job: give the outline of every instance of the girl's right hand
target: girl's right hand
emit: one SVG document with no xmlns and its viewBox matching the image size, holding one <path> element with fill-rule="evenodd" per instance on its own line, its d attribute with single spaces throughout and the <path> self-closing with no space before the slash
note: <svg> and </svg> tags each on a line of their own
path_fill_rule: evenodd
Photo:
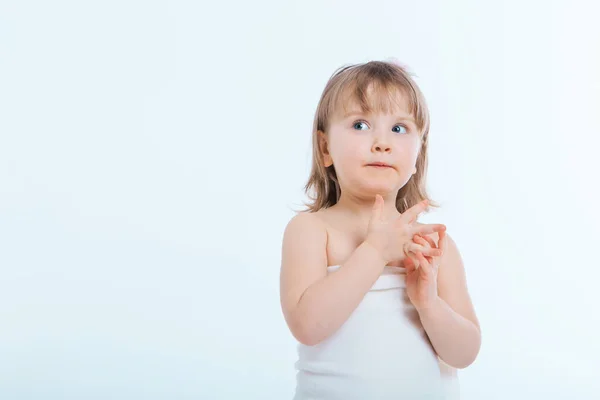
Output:
<svg viewBox="0 0 600 400">
<path fill-rule="evenodd" d="M 425 235 L 446 230 L 446 226 L 442 224 L 423 224 L 418 226 L 414 224 L 419 214 L 426 210 L 427 204 L 427 200 L 418 203 L 406 211 L 398 217 L 390 221 L 384 221 L 382 217 L 384 202 L 383 198 L 377 194 L 375 198 L 372 215 L 368 227 L 367 235 L 365 241 L 379 251 L 382 258 L 388 263 L 392 261 L 402 261 L 406 257 L 408 252 L 412 251 L 413 253 L 420 252 L 425 256 L 435 257 L 441 255 L 441 250 L 436 248 L 427 247 L 416 243 L 412 240 L 415 234 Z"/>
</svg>

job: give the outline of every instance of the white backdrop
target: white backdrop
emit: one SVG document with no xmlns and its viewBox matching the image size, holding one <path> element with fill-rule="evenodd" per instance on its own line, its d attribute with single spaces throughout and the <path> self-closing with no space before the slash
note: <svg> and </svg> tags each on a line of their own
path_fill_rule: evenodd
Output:
<svg viewBox="0 0 600 400">
<path fill-rule="evenodd" d="M 463 255 L 471 293 L 483 329 L 483 345 L 476 363 L 459 372 L 464 399 L 597 398 L 600 385 L 598 254 L 600 143 L 600 6 L 591 1 L 524 1 L 486 2 L 459 0 L 450 2 L 436 1 L 168 2 L 147 1 L 57 2 L 3 1 L 0 5 L 0 399 L 290 399 L 294 388 L 295 342 L 284 323 L 279 304 L 279 261 L 283 228 L 304 199 L 302 189 L 310 169 L 310 130 L 317 101 L 330 74 L 344 64 L 394 57 L 411 68 L 428 100 L 432 117 L 429 191 L 444 206 L 425 219 L 447 224 Z"/>
</svg>

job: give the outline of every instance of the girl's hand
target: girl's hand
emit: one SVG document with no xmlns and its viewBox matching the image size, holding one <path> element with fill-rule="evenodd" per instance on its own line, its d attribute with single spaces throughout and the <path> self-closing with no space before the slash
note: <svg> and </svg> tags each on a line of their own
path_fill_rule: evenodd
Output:
<svg viewBox="0 0 600 400">
<path fill-rule="evenodd" d="M 421 252 L 411 252 L 408 257 L 404 260 L 404 265 L 406 269 L 406 290 L 409 298 L 418 311 L 426 308 L 433 304 L 438 298 L 437 283 L 437 277 L 440 259 L 441 255 L 432 257 L 426 256 Z M 446 247 L 446 234 L 444 230 L 439 233 L 439 246 L 436 247 L 435 242 L 429 237 L 425 236 L 415 235 L 413 239 L 416 243 L 429 248 L 437 248 L 442 254 Z"/>
<path fill-rule="evenodd" d="M 401 216 L 390 221 L 384 221 L 382 217 L 383 212 L 384 200 L 380 195 L 376 195 L 372 214 L 369 224 L 367 234 L 365 241 L 379 251 L 383 259 L 388 263 L 392 261 L 403 261 L 407 256 L 408 252 L 417 252 L 430 257 L 441 255 L 441 251 L 435 247 L 427 246 L 412 240 L 416 234 L 425 235 L 435 232 L 444 232 L 446 228 L 444 224 L 425 224 L 418 226 L 414 225 L 418 215 L 426 209 L 427 205 L 427 200 L 418 203 L 404 212 Z"/>
</svg>

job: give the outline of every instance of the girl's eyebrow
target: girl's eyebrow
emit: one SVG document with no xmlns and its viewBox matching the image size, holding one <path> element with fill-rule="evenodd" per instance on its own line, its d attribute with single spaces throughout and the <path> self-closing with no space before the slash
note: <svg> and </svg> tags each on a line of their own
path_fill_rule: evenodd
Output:
<svg viewBox="0 0 600 400">
<path fill-rule="evenodd" d="M 343 119 L 349 118 L 355 116 L 365 116 L 370 114 L 359 111 L 352 111 L 347 113 L 343 116 L 345 118 Z M 415 120 L 412 117 L 404 115 L 400 115 L 396 117 L 394 119 L 408 121 L 414 124 L 416 124 Z"/>
</svg>

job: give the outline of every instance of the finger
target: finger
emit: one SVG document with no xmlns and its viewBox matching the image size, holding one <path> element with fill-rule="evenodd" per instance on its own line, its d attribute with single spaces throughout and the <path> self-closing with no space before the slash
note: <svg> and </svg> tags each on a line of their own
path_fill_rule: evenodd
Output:
<svg viewBox="0 0 600 400">
<path fill-rule="evenodd" d="M 410 242 L 411 243 L 407 243 L 404 249 L 406 254 L 410 252 L 416 253 L 419 252 L 426 256 L 434 257 L 439 256 L 443 255 L 442 254 L 441 250 L 436 248 L 432 248 L 428 246 L 424 246 L 416 243 Z"/>
<path fill-rule="evenodd" d="M 432 270 L 431 265 L 427 259 L 421 253 L 417 253 L 417 259 L 422 270 L 422 275 L 423 277 L 427 277 L 431 275 L 432 274 Z"/>
<path fill-rule="evenodd" d="M 422 236 L 438 232 L 438 233 L 446 230 L 446 226 L 443 224 L 424 224 L 419 226 L 415 226 L 411 229 L 414 231 L 411 233 L 415 234 L 419 234 L 421 236 Z"/>
<path fill-rule="evenodd" d="M 445 230 L 440 232 L 439 233 L 438 248 L 443 252 L 441 253 L 445 252 L 445 251 L 447 247 L 447 235 Z"/>
<path fill-rule="evenodd" d="M 406 242 L 404 246 L 404 251 L 406 255 L 410 252 L 417 253 L 425 250 L 428 249 L 420 244 L 413 242 Z"/>
<path fill-rule="evenodd" d="M 417 268 L 417 264 L 414 260 L 412 255 L 408 255 L 404 261 L 404 266 L 408 273 L 409 272 L 413 271 Z"/>
<path fill-rule="evenodd" d="M 410 225 L 413 225 L 417 220 L 419 215 L 418 214 L 414 216 L 408 221 L 409 226 Z"/>
<path fill-rule="evenodd" d="M 372 219 L 374 220 L 381 221 L 383 212 L 384 201 L 381 195 L 377 194 L 376 193 L 374 203 L 372 211 Z"/>
<path fill-rule="evenodd" d="M 428 240 L 418 235 L 415 235 L 415 242 L 422 246 L 421 250 L 420 250 L 423 255 L 427 257 L 437 257 L 442 255 L 442 251 L 435 246 L 435 242 L 430 238 L 427 237 Z"/>
<path fill-rule="evenodd" d="M 424 248 L 421 252 L 425 257 L 438 257 L 442 255 L 442 251 L 440 249 L 427 247 L 428 248 Z"/>
<path fill-rule="evenodd" d="M 417 218 L 419 214 L 426 210 L 428 204 L 428 200 L 423 200 L 410 208 L 403 213 L 400 217 L 402 221 L 408 224 L 414 222 Z"/>
<path fill-rule="evenodd" d="M 420 252 L 421 248 L 421 246 L 411 242 L 409 242 L 404 244 L 404 248 L 403 248 L 406 260 L 411 260 L 408 262 L 414 264 L 414 268 L 418 268 L 418 261 L 416 257 L 415 253 Z"/>
<path fill-rule="evenodd" d="M 425 247 L 430 247 L 431 245 L 431 243 L 430 243 L 423 238 L 422 236 L 418 235 L 414 235 L 413 237 L 413 241 Z M 435 247 L 434 245 L 433 247 Z"/>
<path fill-rule="evenodd" d="M 439 248 L 439 246 L 437 246 L 435 242 L 430 236 L 426 235 L 423 236 L 419 235 L 421 237 L 428 242 L 431 247 L 434 248 Z"/>
<path fill-rule="evenodd" d="M 416 258 L 416 253 L 412 253 L 411 251 L 408 256 L 412 261 L 413 267 L 414 265 L 413 271 L 419 269 L 420 265 L 420 264 L 417 257 Z"/>
<path fill-rule="evenodd" d="M 429 267 L 429 272 L 434 273 L 432 274 L 437 275 L 438 270 L 439 266 L 439 262 L 437 262 L 437 258 L 439 257 L 431 257 L 423 255 L 426 260 L 428 264 L 427 264 Z"/>
</svg>

